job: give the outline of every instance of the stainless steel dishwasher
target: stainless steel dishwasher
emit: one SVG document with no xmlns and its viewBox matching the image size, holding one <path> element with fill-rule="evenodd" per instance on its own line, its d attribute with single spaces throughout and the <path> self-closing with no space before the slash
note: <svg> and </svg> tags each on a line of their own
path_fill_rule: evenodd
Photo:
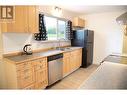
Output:
<svg viewBox="0 0 127 95">
<path fill-rule="evenodd" d="M 61 79 L 62 79 L 62 74 L 63 60 L 63 54 L 56 54 L 58 55 L 53 55 L 48 57 L 48 85 L 50 85 Z"/>
</svg>

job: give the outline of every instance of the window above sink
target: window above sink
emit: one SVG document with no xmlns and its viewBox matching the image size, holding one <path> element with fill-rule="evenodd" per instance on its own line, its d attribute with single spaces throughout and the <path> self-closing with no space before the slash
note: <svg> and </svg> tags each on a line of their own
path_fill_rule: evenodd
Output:
<svg viewBox="0 0 127 95">
<path fill-rule="evenodd" d="M 58 18 L 50 16 L 44 16 L 44 17 L 46 28 L 48 39 L 49 41 L 53 40 L 66 39 L 66 26 L 67 20 L 65 20 Z"/>
</svg>

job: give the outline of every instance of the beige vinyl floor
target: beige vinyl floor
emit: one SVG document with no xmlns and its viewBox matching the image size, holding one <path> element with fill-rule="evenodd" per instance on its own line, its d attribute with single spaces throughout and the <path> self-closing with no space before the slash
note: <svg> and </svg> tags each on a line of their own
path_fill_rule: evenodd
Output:
<svg viewBox="0 0 127 95">
<path fill-rule="evenodd" d="M 91 65 L 87 68 L 80 68 L 71 74 L 67 76 L 63 79 L 60 81 L 59 81 L 46 89 L 49 90 L 63 90 L 61 89 L 66 90 L 73 89 L 71 90 L 76 89 L 77 89 L 81 86 L 79 85 L 83 85 L 82 84 L 91 74 L 93 72 L 97 69 L 98 65 L 93 64 Z"/>
</svg>

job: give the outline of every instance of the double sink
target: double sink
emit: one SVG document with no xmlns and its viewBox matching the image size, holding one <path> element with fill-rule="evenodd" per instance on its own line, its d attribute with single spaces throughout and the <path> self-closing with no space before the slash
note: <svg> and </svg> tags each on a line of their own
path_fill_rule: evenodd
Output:
<svg viewBox="0 0 127 95">
<path fill-rule="evenodd" d="M 72 47 L 57 47 L 56 50 L 65 51 L 71 51 L 72 49 Z"/>
</svg>

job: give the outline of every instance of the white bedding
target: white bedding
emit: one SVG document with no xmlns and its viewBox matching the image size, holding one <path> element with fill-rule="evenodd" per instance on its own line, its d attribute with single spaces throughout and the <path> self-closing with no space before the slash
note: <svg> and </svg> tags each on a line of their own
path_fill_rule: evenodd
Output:
<svg viewBox="0 0 127 95">
<path fill-rule="evenodd" d="M 123 64 L 116 63 L 110 62 L 105 62 L 100 66 L 99 66 L 97 70 L 78 88 L 81 89 L 127 89 L 127 65 Z"/>
</svg>

